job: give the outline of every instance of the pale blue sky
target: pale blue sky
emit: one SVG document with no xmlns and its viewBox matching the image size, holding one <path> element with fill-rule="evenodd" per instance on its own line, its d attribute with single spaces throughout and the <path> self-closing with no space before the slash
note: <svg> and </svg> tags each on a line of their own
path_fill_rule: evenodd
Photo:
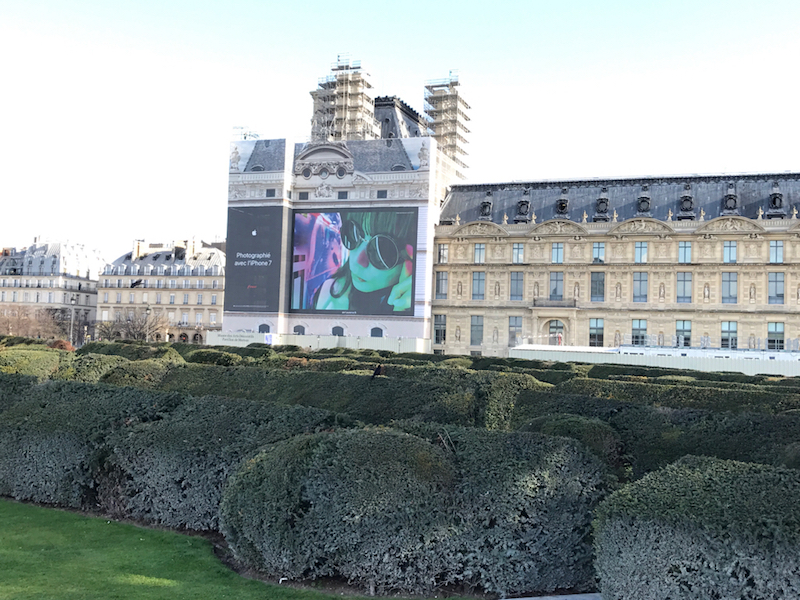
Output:
<svg viewBox="0 0 800 600">
<path fill-rule="evenodd" d="M 234 126 L 248 126 L 266 137 L 307 138 L 311 113 L 310 92 L 340 52 L 361 60 L 379 95 L 397 95 L 421 111 L 424 81 L 446 77 L 456 69 L 471 111 L 468 177 L 473 182 L 690 173 L 800 171 L 800 82 L 800 4 L 796 0 L 660 2 L 522 1 L 297 2 L 245 1 L 236 2 L 29 0 L 4 4 L 0 10 L 0 80 L 3 89 L 0 119 L 0 245 L 26 246 L 37 236 L 80 241 L 103 250 L 109 260 L 128 250 L 134 237 L 157 241 L 192 236 L 209 240 L 225 236 L 228 143 Z"/>
</svg>

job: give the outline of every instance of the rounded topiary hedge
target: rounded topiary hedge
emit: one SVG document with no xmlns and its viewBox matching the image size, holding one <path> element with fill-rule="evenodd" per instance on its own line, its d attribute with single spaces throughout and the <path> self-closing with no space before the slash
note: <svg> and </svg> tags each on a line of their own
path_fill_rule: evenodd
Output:
<svg viewBox="0 0 800 600">
<path fill-rule="evenodd" d="M 599 506 L 595 523 L 596 565 L 603 597 L 624 600 L 649 600 L 711 598 L 771 599 L 800 597 L 800 471 L 755 464 L 689 456 L 614 493 Z"/>
<path fill-rule="evenodd" d="M 237 557 L 249 566 L 277 576 L 303 580 L 337 575 L 371 592 L 429 593 L 454 585 L 503 595 L 571 589 L 591 589 L 594 580 L 590 536 L 591 512 L 605 490 L 598 461 L 573 441 L 530 433 L 506 433 L 406 422 L 396 424 L 407 431 L 358 430 L 301 436 L 277 444 L 243 465 L 225 492 L 222 507 L 222 528 Z"/>
</svg>

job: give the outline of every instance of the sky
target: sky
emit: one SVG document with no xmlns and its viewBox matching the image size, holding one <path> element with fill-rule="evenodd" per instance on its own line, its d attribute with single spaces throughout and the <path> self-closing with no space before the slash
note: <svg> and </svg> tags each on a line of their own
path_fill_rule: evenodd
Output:
<svg viewBox="0 0 800 600">
<path fill-rule="evenodd" d="M 421 113 L 425 82 L 458 73 L 462 95 L 470 105 L 467 183 L 680 174 L 800 171 L 800 2 L 793 0 L 472 1 L 341 2 L 252 0 L 224 1 L 2 0 L 0 15 L 0 246 L 23 248 L 38 238 L 81 243 L 100 250 L 109 261 L 129 251 L 135 238 L 157 242 L 193 238 L 216 242 L 225 238 L 229 144 L 238 126 L 265 137 L 307 141 L 312 109 L 310 92 L 341 54 L 361 62 L 378 95 L 397 95 Z"/>
</svg>

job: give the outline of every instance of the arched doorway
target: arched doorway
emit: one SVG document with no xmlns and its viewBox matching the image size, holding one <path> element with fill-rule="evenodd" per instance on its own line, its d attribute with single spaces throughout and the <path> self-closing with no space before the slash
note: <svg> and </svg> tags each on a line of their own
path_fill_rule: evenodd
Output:
<svg viewBox="0 0 800 600">
<path fill-rule="evenodd" d="M 548 328 L 548 340 L 549 345 L 564 345 L 564 324 L 558 320 L 550 320 Z"/>
<path fill-rule="evenodd" d="M 371 337 L 383 337 L 383 332 L 382 328 L 378 327 L 375 327 L 371 329 Z"/>
<path fill-rule="evenodd" d="M 344 332 L 343 327 L 339 326 L 336 326 L 332 328 L 331 334 L 334 336 L 340 336 L 338 337 L 344 336 Z"/>
<path fill-rule="evenodd" d="M 304 326 L 300 325 L 296 325 L 293 329 L 293 333 L 299 335 L 305 335 L 305 330 Z"/>
<path fill-rule="evenodd" d="M 258 333 L 270 333 L 270 326 L 267 324 L 260 324 L 258 329 Z"/>
<path fill-rule="evenodd" d="M 202 344 L 202 337 L 199 333 L 195 333 L 193 337 L 193 343 L 198 344 Z"/>
<path fill-rule="evenodd" d="M 179 337 L 179 340 L 184 343 L 187 343 L 188 341 L 188 335 L 185 333 L 181 333 Z"/>
</svg>

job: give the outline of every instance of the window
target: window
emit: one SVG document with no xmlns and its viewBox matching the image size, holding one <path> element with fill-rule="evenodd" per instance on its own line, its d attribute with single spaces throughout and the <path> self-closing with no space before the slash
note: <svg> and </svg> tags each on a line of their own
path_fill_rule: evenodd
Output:
<svg viewBox="0 0 800 600">
<path fill-rule="evenodd" d="M 721 322 L 721 348 L 737 349 L 738 345 L 737 328 L 737 322 Z"/>
<path fill-rule="evenodd" d="M 204 281 L 202 280 L 197 280 L 197 284 L 196 285 L 197 289 L 203 289 L 204 287 Z"/>
<path fill-rule="evenodd" d="M 475 243 L 474 246 L 474 263 L 481 264 L 485 262 L 485 243 Z"/>
<path fill-rule="evenodd" d="M 549 300 L 563 300 L 563 272 L 550 272 L 550 293 Z"/>
<path fill-rule="evenodd" d="M 589 346 L 603 347 L 604 343 L 604 319 L 590 319 L 589 336 Z"/>
<path fill-rule="evenodd" d="M 104 279 L 103 287 L 110 287 L 109 285 L 109 281 L 108 279 Z M 52 279 L 50 287 L 53 287 L 52 283 Z"/>
<path fill-rule="evenodd" d="M 186 289 L 190 288 L 190 281 L 188 280 L 182 280 L 182 285 L 180 286 L 184 289 Z"/>
<path fill-rule="evenodd" d="M 203 303 L 203 295 L 201 294 L 197 294 L 197 303 L 198 305 L 202 305 Z"/>
<path fill-rule="evenodd" d="M 554 264 L 563 264 L 564 243 L 552 243 L 551 256 L 551 262 Z"/>
<path fill-rule="evenodd" d="M 185 305 L 189 304 L 189 294 L 183 294 L 183 304 Z"/>
<path fill-rule="evenodd" d="M 647 242 L 635 242 L 635 263 L 647 263 Z"/>
<path fill-rule="evenodd" d="M 784 273 L 768 273 L 769 304 L 784 304 Z"/>
<path fill-rule="evenodd" d="M 195 312 L 196 321 L 196 325 L 201 325 L 203 320 L 203 315 L 201 312 L 197 312 L 196 314 Z"/>
<path fill-rule="evenodd" d="M 175 303 L 175 294 L 170 294 L 169 297 L 169 304 L 174 305 Z"/>
<path fill-rule="evenodd" d="M 108 292 L 104 292 L 103 295 L 103 301 L 104 303 L 108 303 L 109 301 L 109 294 Z M 51 300 L 50 300 L 51 302 L 53 301 Z"/>
<path fill-rule="evenodd" d="M 212 294 L 211 297 L 211 305 L 216 305 L 217 303 L 217 296 L 216 294 Z"/>
<path fill-rule="evenodd" d="M 299 200 L 308 200 L 309 194 L 308 192 L 299 192 L 298 197 Z M 305 333 L 301 333 L 302 336 Z M 299 326 L 297 327 L 301 327 L 302 328 L 303 327 Z"/>
<path fill-rule="evenodd" d="M 377 190 L 377 198 L 380 199 L 386 199 L 388 196 L 388 191 L 386 190 Z"/>
<path fill-rule="evenodd" d="M 692 245 L 691 241 L 679 241 L 679 253 L 678 262 L 684 264 L 688 264 L 692 262 Z"/>
<path fill-rule="evenodd" d="M 737 241 L 724 241 L 723 246 L 723 262 L 727 264 L 732 264 L 737 262 Z"/>
<path fill-rule="evenodd" d="M 384 337 L 383 336 L 383 330 L 379 327 L 375 327 L 371 329 L 370 333 L 371 337 L 380 338 Z"/>
<path fill-rule="evenodd" d="M 122 286 L 122 280 L 120 279 L 118 279 L 116 283 L 117 283 L 116 287 L 119 288 L 123 287 Z"/>
<path fill-rule="evenodd" d="M 218 287 L 218 280 L 213 280 L 212 283 L 212 287 L 213 289 L 217 289 Z M 214 269 L 215 269 L 219 268 L 215 266 Z"/>
<path fill-rule="evenodd" d="M 509 316 L 509 347 L 517 346 L 520 342 L 522 337 L 522 316 Z"/>
<path fill-rule="evenodd" d="M 522 264 L 524 261 L 524 243 L 513 243 L 512 250 L 512 264 Z"/>
<path fill-rule="evenodd" d="M 677 280 L 676 301 L 679 303 L 692 303 L 692 273 L 688 272 L 677 272 Z"/>
<path fill-rule="evenodd" d="M 156 304 L 161 304 L 162 300 L 162 294 L 160 293 L 156 293 Z"/>
<path fill-rule="evenodd" d="M 129 303 L 134 303 L 135 301 L 135 295 L 134 293 L 130 293 L 129 296 Z"/>
<path fill-rule="evenodd" d="M 169 288 L 171 289 L 175 289 L 176 287 L 176 280 L 172 279 L 173 280 L 169 280 Z"/>
<path fill-rule="evenodd" d="M 605 242 L 593 242 L 593 263 L 601 264 L 604 263 L 605 257 Z"/>
<path fill-rule="evenodd" d="M 157 288 L 160 289 L 164 287 L 164 283 L 163 280 L 157 280 L 156 285 Z"/>
<path fill-rule="evenodd" d="M 297 335 L 305 335 L 305 330 L 304 326 L 300 325 L 296 325 L 293 329 L 293 333 Z"/>
<path fill-rule="evenodd" d="M 348 199 L 348 192 L 346 191 L 338 191 L 337 195 L 337 199 L 342 200 Z"/>
<path fill-rule="evenodd" d="M 446 340 L 446 315 L 434 315 L 434 344 L 444 344 Z"/>
<path fill-rule="evenodd" d="M 438 244 L 438 264 L 448 264 L 448 252 L 449 248 L 448 244 Z"/>
<path fill-rule="evenodd" d="M 784 350 L 784 323 L 772 322 L 768 324 L 768 329 L 767 350 Z"/>
<path fill-rule="evenodd" d="M 331 335 L 340 337 L 344 336 L 344 332 L 343 327 L 339 326 L 334 326 L 331 331 Z"/>
<path fill-rule="evenodd" d="M 678 320 L 676 323 L 676 342 L 678 347 L 691 347 L 691 321 L 685 320 Z"/>
<path fill-rule="evenodd" d="M 483 316 L 476 316 L 471 316 L 470 341 L 470 346 L 478 346 L 482 344 L 483 338 Z"/>
<path fill-rule="evenodd" d="M 209 315 L 210 325 L 215 325 L 216 323 L 217 314 L 215 313 L 210 313 Z"/>
<path fill-rule="evenodd" d="M 118 303 L 118 304 L 122 302 L 122 295 L 119 291 L 117 294 L 116 292 L 116 303 Z"/>
<path fill-rule="evenodd" d="M 734 304 L 737 303 L 737 273 L 724 273 L 722 275 L 722 303 L 730 303 Z"/>
<path fill-rule="evenodd" d="M 181 320 L 180 324 L 185 326 L 188 325 L 189 319 L 189 313 L 187 312 L 182 312 L 181 315 Z"/>
<path fill-rule="evenodd" d="M 643 346 L 647 344 L 647 320 L 641 319 L 636 319 L 632 321 L 632 345 Z"/>
<path fill-rule="evenodd" d="M 266 197 L 269 198 L 275 198 L 276 196 L 276 189 L 274 188 L 267 188 L 266 191 Z"/>
<path fill-rule="evenodd" d="M 447 299 L 448 293 L 448 272 L 436 272 L 435 293 L 435 299 Z"/>
<path fill-rule="evenodd" d="M 519 301 L 523 300 L 523 280 L 524 282 L 523 272 L 510 272 L 510 301 Z"/>
<path fill-rule="evenodd" d="M 590 297 L 592 302 L 603 302 L 605 299 L 605 273 L 599 272 L 592 272 L 590 282 Z"/>
<path fill-rule="evenodd" d="M 776 264 L 777 263 L 783 263 L 783 241 L 770 241 L 770 263 Z"/>
<path fill-rule="evenodd" d="M 485 294 L 485 272 L 474 272 L 472 275 L 472 300 L 484 300 Z"/>
<path fill-rule="evenodd" d="M 644 272 L 633 272 L 633 302 L 647 302 L 648 298 L 648 273 Z"/>
<path fill-rule="evenodd" d="M 142 302 L 146 304 L 147 302 L 148 304 L 148 292 L 143 292 L 142 297 Z"/>
<path fill-rule="evenodd" d="M 564 327 L 562 322 L 558 320 L 551 320 L 549 323 L 549 345 L 563 345 L 563 335 Z"/>
</svg>

